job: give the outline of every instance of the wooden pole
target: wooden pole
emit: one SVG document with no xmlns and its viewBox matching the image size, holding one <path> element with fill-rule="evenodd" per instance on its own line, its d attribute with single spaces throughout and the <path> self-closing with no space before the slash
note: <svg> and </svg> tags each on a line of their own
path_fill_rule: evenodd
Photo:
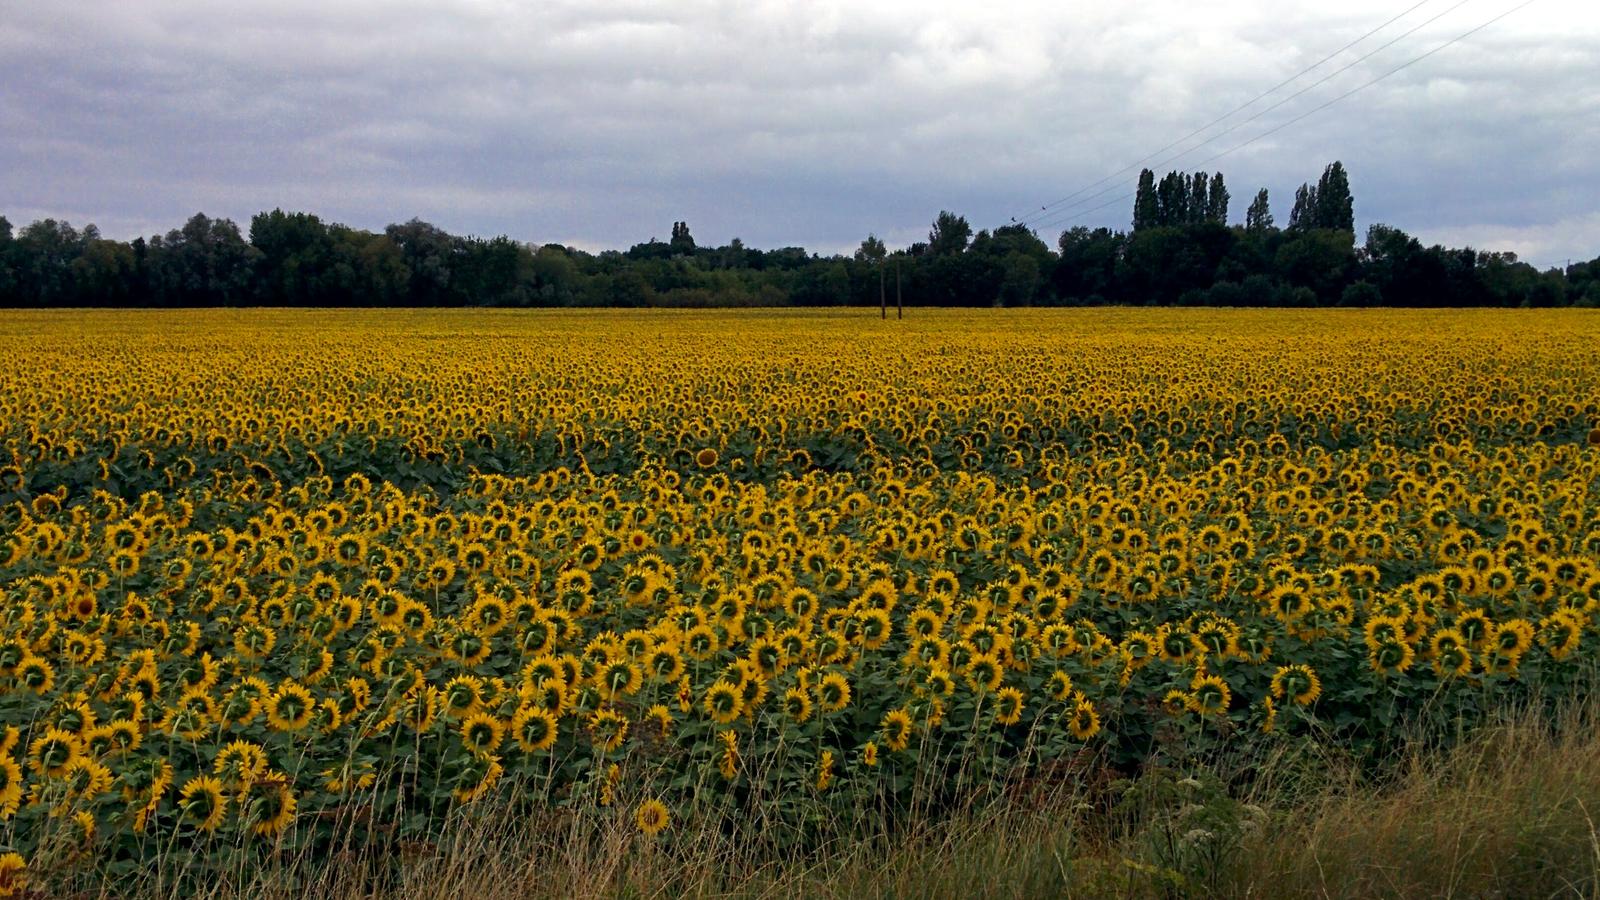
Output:
<svg viewBox="0 0 1600 900">
<path fill-rule="evenodd" d="M 880 262 L 880 309 L 881 319 L 886 320 L 886 302 L 885 273 L 881 259 Z"/>
<path fill-rule="evenodd" d="M 900 270 L 900 259 L 897 255 L 896 260 L 896 273 L 897 319 L 903 319 L 903 309 Z"/>
</svg>

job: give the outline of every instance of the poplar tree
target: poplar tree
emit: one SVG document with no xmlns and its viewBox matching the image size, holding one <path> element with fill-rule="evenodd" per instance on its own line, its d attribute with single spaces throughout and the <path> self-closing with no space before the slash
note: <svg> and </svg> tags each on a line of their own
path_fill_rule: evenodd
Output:
<svg viewBox="0 0 1600 900">
<path fill-rule="evenodd" d="M 1316 187 L 1313 201 L 1314 215 L 1313 227 L 1354 232 L 1353 199 L 1348 179 L 1348 174 L 1340 161 L 1336 161 L 1327 166 Z"/>
<path fill-rule="evenodd" d="M 1319 226 L 1316 217 L 1318 207 L 1316 188 L 1304 183 L 1296 191 L 1294 205 L 1291 211 L 1288 230 L 1297 232 L 1309 230 Z"/>
<path fill-rule="evenodd" d="M 1205 172 L 1195 172 L 1191 179 L 1188 208 L 1185 220 L 1185 224 L 1199 224 L 1208 218 L 1210 210 L 1209 194 L 1210 188 L 1210 176 Z"/>
<path fill-rule="evenodd" d="M 1245 225 L 1246 232 L 1262 234 L 1274 226 L 1274 220 L 1270 210 L 1269 195 L 1267 188 L 1260 189 L 1246 212 Z"/>
<path fill-rule="evenodd" d="M 1146 168 L 1140 172 L 1134 207 L 1132 228 L 1136 231 L 1156 226 L 1161 206 L 1158 202 L 1153 170 Z"/>
<path fill-rule="evenodd" d="M 1205 217 L 1207 221 L 1220 225 L 1227 225 L 1230 199 L 1230 195 L 1225 185 L 1223 174 L 1219 171 L 1211 178 L 1209 192 L 1207 212 Z"/>
</svg>

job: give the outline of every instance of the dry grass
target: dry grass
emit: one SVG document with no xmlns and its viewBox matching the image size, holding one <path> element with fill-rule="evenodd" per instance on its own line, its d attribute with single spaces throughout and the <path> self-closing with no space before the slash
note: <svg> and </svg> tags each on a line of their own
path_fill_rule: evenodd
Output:
<svg viewBox="0 0 1600 900">
<path fill-rule="evenodd" d="M 680 823 L 659 840 L 646 839 L 614 811 L 515 818 L 502 811 L 450 824 L 446 844 L 407 848 L 403 858 L 291 859 L 199 892 L 157 867 L 139 884 L 100 882 L 77 896 L 357 898 L 508 900 L 531 897 L 865 897 L 932 898 L 1015 897 L 1600 897 L 1600 703 L 1588 701 L 1553 716 L 1532 711 L 1503 714 L 1446 751 L 1413 749 L 1399 753 L 1372 776 L 1334 752 L 1314 747 L 1258 765 L 1244 781 L 1217 765 L 1182 772 L 1153 770 L 1130 782 L 1091 791 L 1080 784 L 1064 785 L 1025 804 L 1013 800 L 889 830 L 836 821 L 806 848 L 774 842 L 758 822 Z"/>
</svg>

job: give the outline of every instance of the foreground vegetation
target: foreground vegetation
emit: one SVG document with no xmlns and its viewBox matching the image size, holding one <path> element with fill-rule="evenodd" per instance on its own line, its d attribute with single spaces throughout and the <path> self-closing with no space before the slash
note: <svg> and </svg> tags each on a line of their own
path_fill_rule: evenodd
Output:
<svg viewBox="0 0 1600 900">
<path fill-rule="evenodd" d="M 1593 816 L 1600 802 L 1600 707 L 1577 701 L 1551 715 L 1545 707 L 1504 708 L 1448 750 L 1429 749 L 1422 735 L 1375 767 L 1360 765 L 1334 747 L 1286 747 L 1247 774 L 1221 760 L 1148 770 L 1131 779 L 1062 783 L 1024 803 L 1008 798 L 888 829 L 876 820 L 836 821 L 832 839 L 809 848 L 773 846 L 752 823 L 683 831 L 652 841 L 612 818 L 578 815 L 544 823 L 498 809 L 451 832 L 449 841 L 394 868 L 370 857 L 290 857 L 266 868 L 227 873 L 195 896 L 176 889 L 172 872 L 155 867 L 118 890 L 147 896 L 254 897 L 474 897 L 491 900 L 531 897 L 1022 897 L 1401 897 L 1424 896 L 1590 897 L 1600 890 L 1600 838 Z"/>
<path fill-rule="evenodd" d="M 583 890 L 653 891 L 668 867 L 686 891 L 759 890 L 909 877 L 926 853 L 958 866 L 994 841 L 1055 823 L 1042 840 L 1014 841 L 1016 878 L 1055 877 L 1089 891 L 1217 891 L 1342 864 L 1337 834 L 1303 834 L 1307 822 L 1360 820 L 1398 853 L 1422 854 L 1453 833 L 1510 842 L 1482 858 L 1452 857 L 1476 894 L 1514 877 L 1594 883 L 1578 820 L 1590 807 L 1592 718 L 1567 702 L 1591 687 L 1600 573 L 1600 332 L 1583 313 L 1098 313 L 926 313 L 899 324 L 824 314 L 28 313 L 0 322 L 0 339 L 20 350 L 0 366 L 0 627 L 0 887 L 144 884 L 147 891 L 424 885 L 533 871 Z M 1461 804 L 1482 787 L 1510 805 L 1417 830 L 1405 810 Z M 1350 891 L 1385 893 L 1380 873 L 1350 868 Z"/>
</svg>

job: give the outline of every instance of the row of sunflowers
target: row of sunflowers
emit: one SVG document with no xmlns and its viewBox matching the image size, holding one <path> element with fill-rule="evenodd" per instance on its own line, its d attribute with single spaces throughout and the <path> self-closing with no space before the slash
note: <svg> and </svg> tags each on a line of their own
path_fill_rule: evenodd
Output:
<svg viewBox="0 0 1600 900">
<path fill-rule="evenodd" d="M 445 823 L 476 808 L 612 810 L 648 840 L 681 823 L 761 809 L 799 829 L 818 808 L 847 814 L 945 802 L 1047 773 L 1067 778 L 1199 747 L 1313 739 L 1360 749 L 1422 715 L 1449 722 L 1530 689 L 1573 690 L 1591 675 L 1600 588 L 1600 327 L 1579 313 L 922 313 L 900 325 L 803 314 L 262 313 L 17 315 L 0 327 L 15 353 L 0 368 L 0 882 L 10 893 L 86 865 L 137 867 L 158 856 L 205 866 L 256 854 L 435 838 Z"/>
</svg>

